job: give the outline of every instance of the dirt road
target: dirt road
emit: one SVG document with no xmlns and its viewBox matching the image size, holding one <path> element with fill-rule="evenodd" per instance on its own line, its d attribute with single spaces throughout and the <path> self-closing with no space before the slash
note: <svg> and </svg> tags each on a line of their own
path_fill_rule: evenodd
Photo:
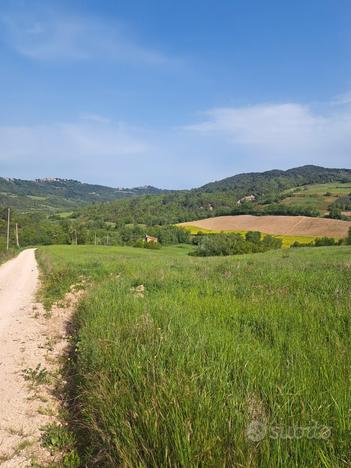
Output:
<svg viewBox="0 0 351 468">
<path fill-rule="evenodd" d="M 29 249 L 22 252 L 15 258 L 0 266 L 0 467 L 24 467 L 41 455 L 41 450 L 39 442 L 40 436 L 40 427 L 48 422 L 47 416 L 41 414 L 40 407 L 44 404 L 32 392 L 28 387 L 28 383 L 23 376 L 23 370 L 33 368 L 45 360 L 45 321 L 39 317 L 39 305 L 34 304 L 35 296 L 38 285 L 38 270 L 34 249 Z"/>
</svg>

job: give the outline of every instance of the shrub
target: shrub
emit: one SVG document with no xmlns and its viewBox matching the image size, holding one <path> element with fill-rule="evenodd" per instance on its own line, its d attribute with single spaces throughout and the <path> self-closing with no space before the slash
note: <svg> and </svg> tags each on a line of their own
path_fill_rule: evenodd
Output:
<svg viewBox="0 0 351 468">
<path fill-rule="evenodd" d="M 158 242 L 147 242 L 141 238 L 134 243 L 134 247 L 140 248 L 153 249 L 161 249 L 162 245 Z"/>
<path fill-rule="evenodd" d="M 250 242 L 257 243 L 261 240 L 261 233 L 258 231 L 248 231 L 245 235 L 245 239 Z"/>
<path fill-rule="evenodd" d="M 270 235 L 266 235 L 263 240 L 262 243 L 265 251 L 266 250 L 278 249 L 282 247 L 282 240 L 278 238 L 276 238 Z"/>
<path fill-rule="evenodd" d="M 342 219 L 343 216 L 342 215 L 341 209 L 335 207 L 331 207 L 327 216 L 328 218 L 335 219 Z"/>
<path fill-rule="evenodd" d="M 331 246 L 338 245 L 338 241 L 336 239 L 329 237 L 320 237 L 322 238 L 317 238 L 315 241 L 315 245 L 316 247 L 323 246 Z"/>
<path fill-rule="evenodd" d="M 312 247 L 314 246 L 314 242 L 304 243 L 297 241 L 295 241 L 291 246 L 292 248 L 305 247 Z"/>
<path fill-rule="evenodd" d="M 269 235 L 265 236 L 261 241 L 261 232 L 252 232 L 246 234 L 245 238 L 238 234 L 211 234 L 202 236 L 197 239 L 197 249 L 190 255 L 201 256 L 221 256 L 234 255 L 248 253 L 255 253 L 262 252 L 273 249 L 279 249 L 282 245 L 282 240 Z"/>
</svg>

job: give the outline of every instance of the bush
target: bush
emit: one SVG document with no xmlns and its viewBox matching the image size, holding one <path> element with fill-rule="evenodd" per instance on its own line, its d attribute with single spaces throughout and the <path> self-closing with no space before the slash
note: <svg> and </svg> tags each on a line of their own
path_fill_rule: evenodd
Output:
<svg viewBox="0 0 351 468">
<path fill-rule="evenodd" d="M 307 243 L 303 243 L 298 241 L 295 241 L 291 246 L 292 248 L 305 247 L 314 247 L 314 242 Z"/>
<path fill-rule="evenodd" d="M 140 239 L 135 242 L 134 247 L 140 248 L 153 249 L 161 249 L 162 245 L 158 242 L 146 242 L 145 240 L 141 239 Z"/>
<path fill-rule="evenodd" d="M 342 245 L 343 241 L 342 239 L 336 239 L 328 237 L 324 237 L 320 238 L 316 238 L 314 242 L 306 243 L 302 243 L 298 241 L 295 241 L 291 246 L 292 248 L 305 247 L 311 247 L 332 246 Z"/>
<path fill-rule="evenodd" d="M 342 214 L 341 209 L 334 207 L 332 207 L 329 211 L 327 217 L 333 219 L 341 219 L 343 218 Z"/>
<path fill-rule="evenodd" d="M 263 240 L 262 243 L 264 250 L 267 250 L 278 249 L 282 247 L 282 240 L 278 238 L 276 238 L 270 235 L 266 235 Z"/>
<path fill-rule="evenodd" d="M 162 246 L 161 245 L 159 242 L 148 242 L 144 241 L 144 248 L 149 249 L 161 249 Z"/>
<path fill-rule="evenodd" d="M 282 240 L 269 235 L 265 236 L 261 241 L 261 232 L 251 232 L 246 234 L 245 238 L 238 234 L 212 234 L 200 236 L 197 240 L 197 249 L 190 255 L 199 256 L 221 256 L 234 255 L 248 253 L 255 253 L 262 252 L 273 249 L 279 249 L 282 245 Z"/>
<path fill-rule="evenodd" d="M 261 240 L 261 233 L 258 231 L 248 231 L 245 235 L 245 239 L 250 242 L 257 243 Z"/>
<path fill-rule="evenodd" d="M 317 238 L 315 241 L 315 245 L 316 247 L 325 246 L 331 246 L 338 245 L 339 243 L 336 239 L 329 237 L 320 237 L 322 238 Z"/>
<path fill-rule="evenodd" d="M 351 210 L 351 194 L 350 194 L 343 196 L 334 201 L 330 207 L 331 208 L 333 207 L 338 208 L 342 210 Z"/>
</svg>

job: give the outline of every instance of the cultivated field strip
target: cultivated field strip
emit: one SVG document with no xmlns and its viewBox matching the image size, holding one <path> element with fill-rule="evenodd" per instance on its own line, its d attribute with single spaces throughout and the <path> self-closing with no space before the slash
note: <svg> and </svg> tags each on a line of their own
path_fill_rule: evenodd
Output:
<svg viewBox="0 0 351 468">
<path fill-rule="evenodd" d="M 181 223 L 180 226 L 191 226 L 205 229 L 218 231 L 222 230 L 227 231 L 248 231 L 253 230 L 260 231 L 267 234 L 280 235 L 320 237 L 324 236 L 338 238 L 346 238 L 348 230 L 351 225 L 351 221 L 346 221 L 323 218 L 318 218 L 299 216 L 265 216 L 239 215 L 237 216 L 224 216 L 209 218 L 201 220 Z"/>
</svg>

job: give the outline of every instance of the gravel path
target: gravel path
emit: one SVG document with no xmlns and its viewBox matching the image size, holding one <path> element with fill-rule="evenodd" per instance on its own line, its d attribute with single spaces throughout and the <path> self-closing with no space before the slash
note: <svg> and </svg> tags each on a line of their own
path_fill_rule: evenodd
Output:
<svg viewBox="0 0 351 468">
<path fill-rule="evenodd" d="M 40 447 L 41 427 L 51 421 L 48 405 L 54 407 L 54 401 L 50 401 L 50 393 L 43 383 L 37 386 L 25 380 L 23 374 L 24 369 L 35 369 L 39 363 L 46 369 L 48 325 L 44 312 L 40 304 L 35 304 L 35 295 L 39 284 L 37 263 L 35 257 L 35 249 L 26 249 L 15 258 L 0 266 L 0 466 L 5 468 L 31 466 L 30 462 L 47 460 L 47 453 Z"/>
</svg>

